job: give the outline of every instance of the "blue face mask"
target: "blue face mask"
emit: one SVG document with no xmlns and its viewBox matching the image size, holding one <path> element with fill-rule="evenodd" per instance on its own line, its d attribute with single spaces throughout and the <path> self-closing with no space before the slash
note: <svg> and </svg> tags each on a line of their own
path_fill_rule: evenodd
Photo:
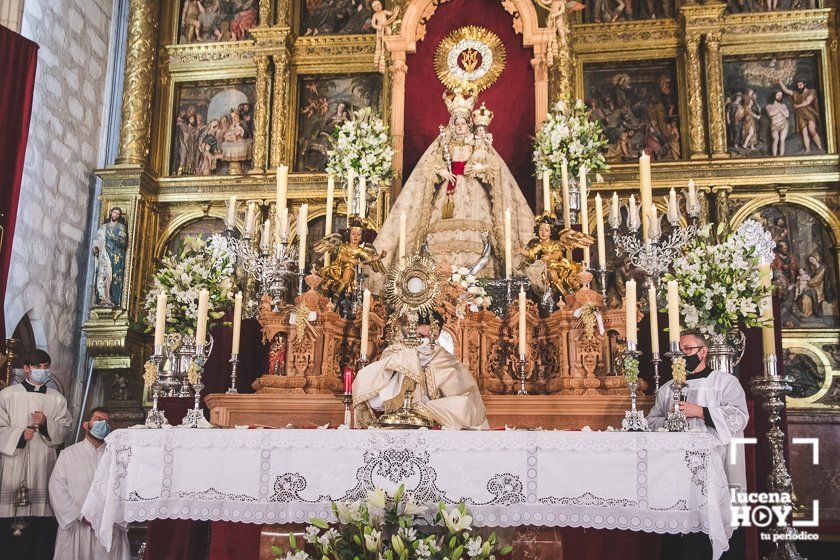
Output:
<svg viewBox="0 0 840 560">
<path fill-rule="evenodd" d="M 50 369 L 43 369 L 31 368 L 30 371 L 29 376 L 32 381 L 38 384 L 46 383 L 49 378 L 50 373 Z"/>
<path fill-rule="evenodd" d="M 107 421 L 102 420 L 99 420 L 92 422 L 89 431 L 90 434 L 97 439 L 104 440 L 110 432 L 110 427 Z"/>
</svg>

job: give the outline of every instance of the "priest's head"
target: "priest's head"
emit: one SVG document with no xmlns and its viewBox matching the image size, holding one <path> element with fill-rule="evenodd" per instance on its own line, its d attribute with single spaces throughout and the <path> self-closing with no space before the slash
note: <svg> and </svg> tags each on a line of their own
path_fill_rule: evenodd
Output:
<svg viewBox="0 0 840 560">
<path fill-rule="evenodd" d="M 29 382 L 34 385 L 38 386 L 42 385 L 48 381 L 50 373 L 51 357 L 46 351 L 39 349 L 35 349 L 25 354 L 22 359 L 22 366 Z"/>
<path fill-rule="evenodd" d="M 100 442 L 110 433 L 111 427 L 110 421 L 111 417 L 110 411 L 104 407 L 94 407 L 88 414 L 82 426 L 88 436 Z"/>
<path fill-rule="evenodd" d="M 698 332 L 690 331 L 686 331 L 681 334 L 679 343 L 681 352 L 683 353 L 686 364 L 686 372 L 689 373 L 699 372 L 706 368 L 706 364 L 708 349 L 707 344 L 703 336 Z"/>
</svg>

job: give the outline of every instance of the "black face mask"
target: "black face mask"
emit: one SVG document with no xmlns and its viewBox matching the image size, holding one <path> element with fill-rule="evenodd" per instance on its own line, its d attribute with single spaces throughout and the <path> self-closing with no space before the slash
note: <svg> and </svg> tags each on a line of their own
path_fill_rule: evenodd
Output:
<svg viewBox="0 0 840 560">
<path fill-rule="evenodd" d="M 686 367 L 686 373 L 690 374 L 694 372 L 701 362 L 700 358 L 697 353 L 685 356 L 684 358 Z"/>
</svg>

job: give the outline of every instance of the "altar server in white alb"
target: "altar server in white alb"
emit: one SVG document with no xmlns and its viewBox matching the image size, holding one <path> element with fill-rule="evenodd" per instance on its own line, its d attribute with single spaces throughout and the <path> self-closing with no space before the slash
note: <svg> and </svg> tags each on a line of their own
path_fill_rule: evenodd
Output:
<svg viewBox="0 0 840 560">
<path fill-rule="evenodd" d="M 49 496 L 59 527 L 56 542 L 54 560 L 70 559 L 79 560 L 127 560 L 130 556 L 127 532 L 123 527 L 115 526 L 110 553 L 108 552 L 96 537 L 89 522 L 84 518 L 81 512 L 99 462 L 104 453 L 106 446 L 104 439 L 110 431 L 110 414 L 107 409 L 99 407 L 92 409 L 83 425 L 85 435 L 84 439 L 62 451 L 59 455 L 49 481 Z"/>
<path fill-rule="evenodd" d="M 684 355 L 686 365 L 688 392 L 684 403 L 680 403 L 680 409 L 685 413 L 691 429 L 714 433 L 723 444 L 722 452 L 729 485 L 746 491 L 746 475 L 743 446 L 738 449 L 736 465 L 730 464 L 729 455 L 731 438 L 742 438 L 749 418 L 745 393 L 738 379 L 729 373 L 712 370 L 707 364 L 708 347 L 703 337 L 695 333 L 685 332 L 680 338 L 680 348 Z M 664 425 L 673 398 L 671 387 L 672 381 L 669 381 L 659 388 L 654 406 L 647 417 L 650 428 L 654 430 Z"/>
<path fill-rule="evenodd" d="M 69 433 L 72 420 L 64 396 L 46 385 L 50 375 L 51 358 L 44 350 L 34 350 L 23 357 L 23 367 L 26 377 L 20 384 L 15 384 L 0 391 L 0 515 L 3 534 L 0 538 L 0 556 L 11 559 L 20 558 L 32 559 L 51 558 L 55 534 L 55 523 L 47 492 L 48 480 L 56 459 L 56 448 L 62 444 Z M 8 536 L 12 518 L 25 518 L 26 526 L 20 536 Z M 22 482 L 27 491 L 30 505 L 19 507 L 14 505 L 15 497 Z"/>
</svg>

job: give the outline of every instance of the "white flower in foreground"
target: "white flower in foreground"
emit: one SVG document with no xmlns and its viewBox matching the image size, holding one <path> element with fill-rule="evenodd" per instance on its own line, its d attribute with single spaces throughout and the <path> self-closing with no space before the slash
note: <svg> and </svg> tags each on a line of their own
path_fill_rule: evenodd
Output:
<svg viewBox="0 0 840 560">
<path fill-rule="evenodd" d="M 304 551 L 300 551 L 294 552 L 288 551 L 284 559 L 285 560 L 310 560 L 310 556 Z"/>
<path fill-rule="evenodd" d="M 444 511 L 442 514 L 446 525 L 450 532 L 455 533 L 463 530 L 467 530 L 471 529 L 472 518 L 470 515 L 462 514 L 458 508 L 454 508 L 448 512 Z"/>
<path fill-rule="evenodd" d="M 403 515 L 410 515 L 414 516 L 419 515 L 424 515 L 428 510 L 427 506 L 422 505 L 415 502 L 413 496 L 409 495 L 407 499 L 404 502 L 404 508 Z"/>
<path fill-rule="evenodd" d="M 477 537 L 468 540 L 467 545 L 467 553 L 471 558 L 480 555 L 482 552 L 482 541 L 481 536 L 475 536 Z"/>
<path fill-rule="evenodd" d="M 374 529 L 368 534 L 364 536 L 365 541 L 365 545 L 368 551 L 374 552 L 380 550 L 382 543 L 381 532 Z"/>
<path fill-rule="evenodd" d="M 386 496 L 384 491 L 380 487 L 376 487 L 373 491 L 368 491 L 367 496 L 367 503 L 368 507 L 385 508 L 386 504 Z"/>
<path fill-rule="evenodd" d="M 319 534 L 320 532 L 318 528 L 314 526 L 307 526 L 304 538 L 307 543 L 312 544 L 316 544 L 319 539 Z"/>
</svg>

